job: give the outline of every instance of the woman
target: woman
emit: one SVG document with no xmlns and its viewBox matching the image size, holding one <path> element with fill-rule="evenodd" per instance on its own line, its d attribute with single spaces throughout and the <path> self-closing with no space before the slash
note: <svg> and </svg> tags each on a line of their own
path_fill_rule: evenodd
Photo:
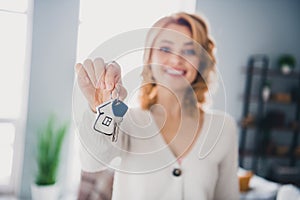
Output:
<svg viewBox="0 0 300 200">
<path fill-rule="evenodd" d="M 178 13 L 171 16 L 162 18 L 154 24 L 147 35 L 142 76 L 143 80 L 140 92 L 140 98 L 141 108 L 130 109 L 125 116 L 120 128 L 119 140 L 114 145 L 106 135 L 98 134 L 92 129 L 96 114 L 97 106 L 109 100 L 115 91 L 119 91 L 120 98 L 124 99 L 126 95 L 126 89 L 122 86 L 120 66 L 115 62 L 106 65 L 102 59 L 87 60 L 82 64 L 77 64 L 76 69 L 78 76 L 78 85 L 88 101 L 90 108 L 84 116 L 79 133 L 82 145 L 82 150 L 80 155 L 83 170 L 93 172 L 101 170 L 106 166 L 116 169 L 115 173 L 112 199 L 226 199 L 231 200 L 238 199 L 237 158 L 237 136 L 235 123 L 233 119 L 224 113 L 212 113 L 204 110 L 209 86 L 212 84 L 211 75 L 215 73 L 214 43 L 210 39 L 205 21 L 198 16 L 185 13 Z"/>
</svg>

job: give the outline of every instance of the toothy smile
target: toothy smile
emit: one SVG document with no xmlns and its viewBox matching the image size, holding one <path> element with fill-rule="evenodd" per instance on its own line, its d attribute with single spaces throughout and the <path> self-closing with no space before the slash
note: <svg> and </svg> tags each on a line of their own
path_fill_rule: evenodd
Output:
<svg viewBox="0 0 300 200">
<path fill-rule="evenodd" d="M 181 76 L 185 75 L 186 71 L 181 69 L 168 68 L 164 71 L 170 75 L 175 76 Z"/>
</svg>

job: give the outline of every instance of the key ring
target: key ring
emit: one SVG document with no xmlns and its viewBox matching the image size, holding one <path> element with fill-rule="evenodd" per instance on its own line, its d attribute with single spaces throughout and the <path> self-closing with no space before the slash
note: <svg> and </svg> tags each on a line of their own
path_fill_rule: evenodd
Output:
<svg viewBox="0 0 300 200">
<path fill-rule="evenodd" d="M 119 100 L 119 96 L 120 98 L 119 91 L 119 86 L 118 88 L 119 84 L 115 84 L 117 85 L 115 86 L 114 91 L 113 89 L 110 95 L 111 99 L 115 99 L 113 97 L 113 92 L 116 90 L 117 97 L 115 98 L 118 102 Z"/>
</svg>

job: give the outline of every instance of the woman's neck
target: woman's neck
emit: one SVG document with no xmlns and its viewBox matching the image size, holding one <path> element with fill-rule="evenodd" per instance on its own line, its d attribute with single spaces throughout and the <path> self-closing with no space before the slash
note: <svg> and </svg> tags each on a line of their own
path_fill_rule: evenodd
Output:
<svg viewBox="0 0 300 200">
<path fill-rule="evenodd" d="M 176 93 L 170 90 L 163 87 L 159 87 L 158 85 L 157 92 L 157 102 L 158 108 L 162 108 L 161 109 L 157 109 L 156 112 L 160 112 L 158 110 L 162 111 L 170 117 L 172 117 L 181 116 L 183 109 L 183 101 L 185 97 L 185 91 L 176 92 Z"/>
</svg>

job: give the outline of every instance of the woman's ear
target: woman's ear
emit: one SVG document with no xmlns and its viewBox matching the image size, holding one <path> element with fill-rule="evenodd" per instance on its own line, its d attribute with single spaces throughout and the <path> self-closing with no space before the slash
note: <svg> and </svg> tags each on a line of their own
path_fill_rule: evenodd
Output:
<svg viewBox="0 0 300 200">
<path fill-rule="evenodd" d="M 151 77 L 150 80 L 151 78 L 152 84 L 154 84 L 156 83 L 156 80 L 154 76 L 153 77 L 152 67 L 150 63 L 149 68 L 149 73 Z"/>
<path fill-rule="evenodd" d="M 157 87 L 155 86 L 153 86 L 151 91 L 149 95 L 149 99 L 154 99 L 157 95 Z"/>
<path fill-rule="evenodd" d="M 153 75 L 152 68 L 151 64 L 147 64 L 144 68 L 142 75 L 142 76 L 144 80 L 142 80 L 148 83 L 155 84 L 156 81 L 154 76 Z"/>
</svg>

